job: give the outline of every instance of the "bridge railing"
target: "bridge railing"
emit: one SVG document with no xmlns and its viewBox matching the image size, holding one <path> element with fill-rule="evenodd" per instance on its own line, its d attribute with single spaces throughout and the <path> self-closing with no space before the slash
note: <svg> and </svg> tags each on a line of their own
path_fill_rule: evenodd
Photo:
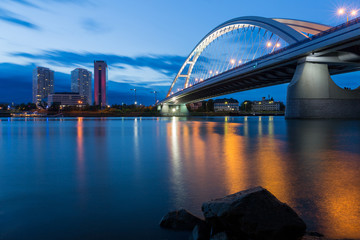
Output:
<svg viewBox="0 0 360 240">
<path fill-rule="evenodd" d="M 327 35 L 345 28 L 356 24 L 360 22 L 360 17 L 359 17 L 334 27 L 328 29 L 305 39 L 296 43 L 292 44 L 280 49 L 273 52 L 260 57 L 256 59 L 236 67 L 234 68 L 238 68 L 250 65 L 252 65 L 258 61 L 261 60 L 268 58 L 270 56 L 283 52 L 287 50 L 298 46 L 307 42 L 309 42 L 313 40 Z"/>
</svg>

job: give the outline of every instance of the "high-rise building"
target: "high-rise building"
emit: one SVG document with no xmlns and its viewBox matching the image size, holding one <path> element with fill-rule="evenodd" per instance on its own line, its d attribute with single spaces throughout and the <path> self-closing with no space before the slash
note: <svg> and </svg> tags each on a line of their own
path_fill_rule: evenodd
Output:
<svg viewBox="0 0 360 240">
<path fill-rule="evenodd" d="M 54 92 L 54 71 L 50 70 L 49 68 L 41 67 L 36 67 L 33 71 L 33 103 L 38 103 L 47 98 L 49 94 L 55 93 Z"/>
<path fill-rule="evenodd" d="M 92 103 L 92 73 L 89 71 L 85 69 L 79 68 L 74 69 L 76 70 L 71 71 L 71 92 L 75 92 L 79 93 L 80 96 L 82 96 L 86 97 L 87 101 L 87 102 L 90 106 Z"/>
<path fill-rule="evenodd" d="M 97 105 L 101 107 L 101 108 L 106 107 L 107 103 L 106 94 L 107 71 L 107 65 L 105 61 L 94 61 L 94 95 L 95 105 Z"/>
</svg>

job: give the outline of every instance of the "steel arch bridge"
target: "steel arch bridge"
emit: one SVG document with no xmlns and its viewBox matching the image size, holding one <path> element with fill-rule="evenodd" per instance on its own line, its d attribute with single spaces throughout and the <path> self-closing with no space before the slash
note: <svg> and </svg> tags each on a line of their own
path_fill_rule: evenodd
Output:
<svg viewBox="0 0 360 240">
<path fill-rule="evenodd" d="M 181 92 L 198 84 L 205 82 L 209 79 L 217 76 L 246 64 L 252 61 L 273 53 L 281 49 L 301 42 L 331 28 L 330 26 L 304 21 L 288 19 L 273 19 L 261 17 L 251 16 L 236 18 L 223 23 L 213 29 L 199 42 L 191 52 L 173 81 L 167 94 L 167 99 L 171 99 L 171 96 L 181 94 Z"/>
</svg>

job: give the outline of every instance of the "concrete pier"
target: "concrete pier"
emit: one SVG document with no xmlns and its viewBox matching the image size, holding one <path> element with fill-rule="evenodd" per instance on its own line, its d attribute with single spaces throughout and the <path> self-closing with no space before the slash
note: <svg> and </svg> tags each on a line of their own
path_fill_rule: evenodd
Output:
<svg viewBox="0 0 360 240">
<path fill-rule="evenodd" d="M 189 114 L 189 112 L 186 106 L 186 104 L 173 104 L 165 103 L 163 104 L 158 106 L 158 110 L 160 110 L 161 115 L 166 116 L 188 116 Z"/>
<path fill-rule="evenodd" d="M 287 94 L 287 100 L 285 116 L 287 118 L 360 118 L 360 88 L 352 90 L 346 90 L 341 88 L 334 83 L 330 76 L 327 64 L 306 62 L 299 63 L 296 69 L 294 76 L 288 87 Z"/>
</svg>

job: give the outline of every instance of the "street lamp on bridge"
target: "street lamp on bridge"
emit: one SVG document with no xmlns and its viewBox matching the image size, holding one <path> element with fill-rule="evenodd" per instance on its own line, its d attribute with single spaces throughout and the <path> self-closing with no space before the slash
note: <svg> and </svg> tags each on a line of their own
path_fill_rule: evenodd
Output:
<svg viewBox="0 0 360 240">
<path fill-rule="evenodd" d="M 129 90 L 134 91 L 135 100 L 134 104 L 137 105 L 137 98 L 136 93 L 136 89 L 131 89 Z"/>
<path fill-rule="evenodd" d="M 158 92 L 154 90 L 155 91 L 151 91 L 150 93 L 154 93 L 155 97 L 155 104 L 153 105 L 156 105 L 157 101 L 157 94 Z"/>
<path fill-rule="evenodd" d="M 357 15 L 358 11 L 359 10 L 351 10 L 344 8 L 340 8 L 337 13 L 339 14 L 337 15 L 342 15 L 346 14 L 347 19 L 347 23 L 349 20 L 349 16 L 353 16 L 353 17 Z"/>
</svg>

